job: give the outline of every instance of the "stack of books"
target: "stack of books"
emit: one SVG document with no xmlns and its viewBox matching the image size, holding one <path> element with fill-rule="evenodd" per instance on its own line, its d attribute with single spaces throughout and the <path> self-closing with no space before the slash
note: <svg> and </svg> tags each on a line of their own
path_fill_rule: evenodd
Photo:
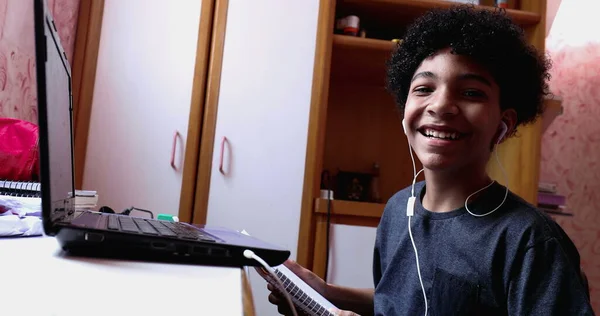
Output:
<svg viewBox="0 0 600 316">
<path fill-rule="evenodd" d="M 87 210 L 95 208 L 97 205 L 98 199 L 98 195 L 96 191 L 76 190 L 75 193 L 75 210 Z"/>
<path fill-rule="evenodd" d="M 566 196 L 562 195 L 557 192 L 557 185 L 554 183 L 540 182 L 538 188 L 538 208 L 543 211 L 547 213 L 555 215 L 559 215 L 572 216 L 572 214 L 565 211 L 566 203 Z"/>
</svg>

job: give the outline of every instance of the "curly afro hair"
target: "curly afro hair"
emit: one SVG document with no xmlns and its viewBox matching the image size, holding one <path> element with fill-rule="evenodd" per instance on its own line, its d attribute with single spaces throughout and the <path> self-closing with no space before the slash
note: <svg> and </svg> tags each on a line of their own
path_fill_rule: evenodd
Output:
<svg viewBox="0 0 600 316">
<path fill-rule="evenodd" d="M 387 88 L 394 96 L 401 113 L 403 114 L 412 77 L 422 61 L 440 50 L 450 48 L 453 53 L 468 56 L 488 70 L 500 88 L 500 105 L 502 110 L 513 108 L 517 114 L 517 126 L 533 122 L 543 113 L 543 97 L 548 94 L 548 86 L 550 62 L 543 54 L 538 54 L 537 50 L 526 42 L 523 30 L 512 21 L 503 10 L 485 10 L 477 9 L 472 5 L 457 5 L 447 9 L 438 9 L 430 11 L 417 19 L 407 31 L 403 40 L 388 61 Z"/>
</svg>

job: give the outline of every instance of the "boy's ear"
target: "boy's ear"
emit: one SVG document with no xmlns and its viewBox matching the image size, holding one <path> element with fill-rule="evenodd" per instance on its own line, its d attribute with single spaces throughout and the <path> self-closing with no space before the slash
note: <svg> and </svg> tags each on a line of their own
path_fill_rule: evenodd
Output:
<svg viewBox="0 0 600 316">
<path fill-rule="evenodd" d="M 513 109 L 508 109 L 504 111 L 503 111 L 501 119 L 506 125 L 506 131 L 504 135 L 504 139 L 505 139 L 512 135 L 516 127 L 517 121 L 517 114 L 515 110 Z"/>
<path fill-rule="evenodd" d="M 517 112 L 513 109 L 508 109 L 502 113 L 500 125 L 499 125 L 495 135 L 490 146 L 490 152 L 494 150 L 495 146 L 496 146 L 504 141 L 513 134 L 516 126 L 517 118 Z"/>
</svg>

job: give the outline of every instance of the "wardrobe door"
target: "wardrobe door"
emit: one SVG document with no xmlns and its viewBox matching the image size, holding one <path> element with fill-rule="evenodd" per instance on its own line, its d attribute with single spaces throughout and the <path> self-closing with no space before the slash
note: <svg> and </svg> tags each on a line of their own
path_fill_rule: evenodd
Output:
<svg viewBox="0 0 600 316">
<path fill-rule="evenodd" d="M 159 213 L 178 214 L 183 162 L 189 115 L 202 0 L 178 1 L 177 5 L 167 0 L 106 0 L 104 9 L 85 165 L 82 189 L 97 190 L 99 194 L 99 205 L 109 205 L 118 212 L 132 206 L 151 210 L 155 215 Z"/>
<path fill-rule="evenodd" d="M 266 241 L 289 249 L 295 258 L 298 235 L 307 140 L 319 0 L 293 1 L 265 0 L 259 1 L 229 0 L 227 13 L 216 118 L 206 224 L 223 226 L 239 230 L 245 229 L 252 235 Z M 276 315 L 276 310 L 267 300 L 266 283 L 253 271 L 250 276 L 257 315 Z"/>
</svg>

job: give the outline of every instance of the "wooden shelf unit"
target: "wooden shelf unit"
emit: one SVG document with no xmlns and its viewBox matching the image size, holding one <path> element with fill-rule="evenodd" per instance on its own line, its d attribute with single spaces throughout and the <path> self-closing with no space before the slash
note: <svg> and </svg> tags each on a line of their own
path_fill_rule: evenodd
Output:
<svg viewBox="0 0 600 316">
<path fill-rule="evenodd" d="M 556 99 L 550 98 L 545 100 L 545 109 L 544 113 L 542 117 L 542 135 L 556 118 L 563 113 L 562 99 Z"/>
<path fill-rule="evenodd" d="M 378 220 L 382 215 L 386 204 L 354 201 L 338 200 L 331 200 L 330 210 L 332 215 L 340 215 L 353 216 L 377 218 Z M 321 198 L 317 198 L 315 205 L 315 213 L 323 214 L 327 214 L 328 210 L 328 204 L 329 200 Z"/>
<path fill-rule="evenodd" d="M 385 89 L 386 63 L 397 44 L 390 40 L 396 38 L 401 40 L 407 26 L 419 16 L 433 8 L 446 8 L 457 3 L 437 0 L 322 0 L 320 8 L 309 133 L 297 260 L 320 276 L 324 275 L 326 222 L 328 201 L 320 198 L 321 174 L 325 169 L 334 175 L 337 170 L 368 173 L 373 163 L 380 164 L 380 190 L 382 201 L 386 201 L 396 192 L 411 184 L 413 171 L 405 135 L 402 131 L 400 116 L 392 96 Z M 510 180 L 509 187 L 531 203 L 536 204 L 542 124 L 540 119 L 537 123 L 521 128 L 517 138 L 513 138 L 499 146 L 498 153 Z M 331 223 L 376 227 L 386 205 L 374 203 L 346 201 L 338 199 L 331 201 Z M 521 10 L 507 9 L 507 14 L 524 28 L 528 41 L 539 49 L 544 50 L 545 20 L 545 0 L 519 0 Z M 361 25 L 367 29 L 366 38 L 334 34 L 333 26 L 337 18 L 349 14 L 360 16 Z M 494 159 L 488 169 L 493 178 L 504 184 L 503 178 Z M 478 6 L 483 10 L 492 10 L 496 8 Z M 417 160 L 417 168 L 422 167 Z"/>
<path fill-rule="evenodd" d="M 458 3 L 454 2 L 441 0 L 342 0 L 337 2 L 337 11 L 342 14 L 351 14 L 359 16 L 361 20 L 365 19 L 370 22 L 376 19 L 378 23 L 387 26 L 393 26 L 399 23 L 396 21 L 410 22 L 432 9 L 441 8 L 448 8 Z M 507 15 L 511 17 L 513 21 L 523 27 L 535 26 L 542 20 L 542 14 L 524 10 L 506 9 Z M 488 5 L 477 6 L 484 10 L 495 10 L 498 8 Z M 482 1 L 486 3 L 494 1 Z"/>
<path fill-rule="evenodd" d="M 376 39 L 356 37 L 352 36 L 340 35 L 333 35 L 333 44 L 335 48 L 347 51 L 354 51 L 370 53 L 382 52 L 386 54 L 392 53 L 393 48 L 398 44 L 391 41 Z"/>
</svg>

